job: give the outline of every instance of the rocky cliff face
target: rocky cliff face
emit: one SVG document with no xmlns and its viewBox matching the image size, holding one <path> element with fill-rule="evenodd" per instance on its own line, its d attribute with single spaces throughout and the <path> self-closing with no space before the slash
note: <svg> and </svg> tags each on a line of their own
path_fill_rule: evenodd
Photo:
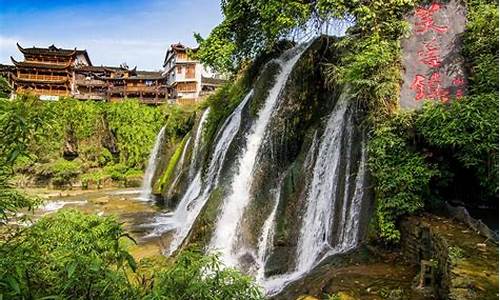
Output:
<svg viewBox="0 0 500 300">
<path fill-rule="evenodd" d="M 323 76 L 323 63 L 336 58 L 331 46 L 332 38 L 322 37 L 309 44 L 286 51 L 278 58 L 269 61 L 262 69 L 233 113 L 218 125 L 218 130 L 211 142 L 198 137 L 204 126 L 202 115 L 190 134 L 176 151 L 165 171 L 174 167 L 174 175 L 170 175 L 162 192 L 167 201 L 177 206 L 171 222 L 174 228 L 170 252 L 194 243 L 201 245 L 208 251 L 221 251 L 224 263 L 238 268 L 256 276 L 271 293 L 304 274 L 325 257 L 351 249 L 363 238 L 372 199 L 366 171 L 364 148 L 365 134 L 361 125 L 362 115 L 350 99 L 348 88 L 341 86 L 327 88 Z M 314 252 L 309 258 L 305 253 L 310 249 Z"/>
</svg>

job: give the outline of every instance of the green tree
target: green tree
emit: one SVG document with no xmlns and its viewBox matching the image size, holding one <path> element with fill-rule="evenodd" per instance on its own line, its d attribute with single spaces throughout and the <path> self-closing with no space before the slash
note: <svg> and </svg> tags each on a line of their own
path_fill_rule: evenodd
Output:
<svg viewBox="0 0 500 300">
<path fill-rule="evenodd" d="M 10 85 L 7 80 L 4 77 L 0 76 L 0 98 L 9 98 L 9 97 L 11 93 L 12 89 Z"/>
</svg>

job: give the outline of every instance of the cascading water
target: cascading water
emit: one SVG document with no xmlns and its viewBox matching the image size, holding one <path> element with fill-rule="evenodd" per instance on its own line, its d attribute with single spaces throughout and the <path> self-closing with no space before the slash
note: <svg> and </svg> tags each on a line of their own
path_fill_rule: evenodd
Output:
<svg viewBox="0 0 500 300">
<path fill-rule="evenodd" d="M 264 223 L 262 230 L 261 236 L 259 240 L 257 254 L 257 265 L 256 278 L 258 282 L 264 280 L 265 270 L 265 266 L 270 246 L 273 242 L 274 236 L 275 218 L 277 210 L 280 200 L 281 190 L 279 189 L 276 193 L 276 197 L 275 201 L 273 205 L 273 209 Z M 279 186 L 283 186 L 282 185 L 281 179 Z"/>
<path fill-rule="evenodd" d="M 342 141 L 343 132 L 346 122 L 347 101 L 340 99 L 329 119 L 320 146 L 313 173 L 313 178 L 307 200 L 307 208 L 304 217 L 299 239 L 297 255 L 297 270 L 307 270 L 311 269 L 318 259 L 320 255 L 325 253 L 331 246 L 329 242 L 329 236 L 332 230 L 332 216 L 337 198 L 337 189 L 343 188 L 336 184 L 339 175 L 340 159 L 343 148 Z"/>
<path fill-rule="evenodd" d="M 207 120 L 208 116 L 210 112 L 210 107 L 208 107 L 203 113 L 199 122 L 199 123 L 195 136 L 193 149 L 189 171 L 189 178 L 193 178 L 194 175 L 196 171 L 196 166 L 198 154 L 201 142 L 203 130 L 205 124 Z"/>
<path fill-rule="evenodd" d="M 288 284 L 300 278 L 309 272 L 324 259 L 332 255 L 345 252 L 357 246 L 359 242 L 360 234 L 359 218 L 363 205 L 363 199 L 365 195 L 366 167 L 366 147 L 363 140 L 361 144 L 361 157 L 356 175 L 354 191 L 352 192 L 350 180 L 352 144 L 354 140 L 354 129 L 352 111 L 349 107 L 348 99 L 341 97 L 329 117 L 324 133 L 321 138 L 317 155 L 313 170 L 313 176 L 306 199 L 306 212 L 303 218 L 296 253 L 296 264 L 293 272 L 260 280 L 261 284 L 269 295 L 273 295 L 279 292 Z M 344 176 L 345 180 L 341 181 L 339 176 Z M 339 182 L 344 182 L 343 186 L 339 186 Z M 345 159 L 345 166 L 341 163 Z M 335 219 L 335 228 L 332 227 Z"/>
<path fill-rule="evenodd" d="M 196 218 L 208 199 L 213 186 L 217 184 L 224 160 L 228 150 L 241 125 L 241 117 L 242 111 L 253 94 L 253 90 L 251 90 L 239 105 L 228 118 L 223 125 L 221 130 L 216 137 L 217 142 L 209 165 L 203 192 L 200 194 L 202 186 L 201 168 L 191 182 L 187 191 L 184 195 L 175 211 L 172 221 L 175 225 L 176 229 L 168 250 L 167 254 L 173 253 L 181 244 L 189 232 Z"/>
<path fill-rule="evenodd" d="M 265 289 L 268 295 L 276 294 L 291 282 L 305 276 L 326 257 L 347 251 L 357 246 L 363 233 L 359 219 L 363 211 L 367 177 L 366 165 L 366 149 L 355 121 L 354 110 L 346 94 L 342 93 L 331 112 L 324 121 L 310 122 L 324 117 L 324 112 L 313 108 L 309 111 L 304 99 L 295 100 L 295 97 L 308 97 L 311 92 L 318 97 L 314 103 L 330 108 L 332 103 L 327 99 L 328 91 L 301 91 L 300 81 L 295 74 L 301 74 L 303 63 L 293 71 L 295 65 L 308 45 L 302 45 L 286 52 L 278 59 L 274 60 L 272 66 L 278 65 L 278 72 L 268 91 L 260 91 L 260 80 L 267 80 L 266 68 L 255 83 L 256 96 L 268 92 L 260 108 L 256 117 L 244 109 L 250 101 L 258 99 L 251 90 L 221 126 L 211 144 L 211 148 L 205 147 L 202 135 L 209 112 L 205 110 L 183 154 L 190 148 L 192 152 L 189 168 L 182 167 L 183 176 L 189 172 L 187 188 L 174 212 L 164 218 L 161 228 L 172 231 L 172 238 L 166 253 L 171 254 L 185 243 L 196 241 L 206 246 L 207 252 L 220 251 L 223 265 L 237 267 L 254 276 Z M 204 221 L 214 222 L 215 227 L 207 246 Z M 296 118 L 302 117 L 309 112 L 307 127 L 303 128 L 296 124 Z M 291 139 L 287 134 L 298 128 L 301 134 Z M 311 133 L 315 133 L 310 145 L 304 143 Z M 204 151 L 211 153 L 208 161 L 199 161 L 206 157 Z M 277 129 L 285 128 L 286 132 L 272 132 Z M 304 59 L 311 59 L 312 55 L 304 55 Z M 251 123 L 243 124 L 247 116 Z M 214 221 L 214 211 L 218 215 Z M 270 277 L 265 274 L 277 274 Z"/>
<path fill-rule="evenodd" d="M 305 44 L 288 51 L 277 61 L 281 68 L 276 80 L 267 97 L 265 103 L 246 138 L 246 146 L 243 153 L 239 158 L 238 163 L 238 170 L 232 181 L 230 195 L 224 199 L 221 213 L 217 221 L 216 228 L 210 244 L 209 248 L 221 252 L 221 259 L 226 266 L 237 266 L 238 262 L 238 258 L 234 256 L 234 248 L 238 235 L 239 224 L 245 209 L 249 202 L 250 198 L 250 186 L 252 182 L 252 175 L 258 152 L 273 112 L 278 102 L 279 96 L 287 81 L 288 77 L 296 63 L 305 49 Z"/>
<path fill-rule="evenodd" d="M 147 166 L 143 180 L 142 184 L 141 193 L 138 199 L 147 201 L 151 200 L 152 184 L 153 179 L 157 164 L 157 160 L 159 155 L 165 134 L 165 126 L 161 128 L 161 129 L 156 137 L 155 143 L 149 157 Z"/>
<path fill-rule="evenodd" d="M 333 250 L 339 252 L 344 252 L 357 246 L 359 242 L 361 227 L 359 223 L 361 212 L 363 205 L 362 201 L 365 197 L 366 185 L 365 187 L 367 174 L 366 167 L 367 152 L 366 147 L 366 143 L 363 139 L 361 146 L 361 159 L 359 163 L 358 170 L 356 177 L 354 195 L 350 204 L 349 210 L 346 210 L 347 214 L 343 218 L 343 227 L 340 246 Z"/>
</svg>

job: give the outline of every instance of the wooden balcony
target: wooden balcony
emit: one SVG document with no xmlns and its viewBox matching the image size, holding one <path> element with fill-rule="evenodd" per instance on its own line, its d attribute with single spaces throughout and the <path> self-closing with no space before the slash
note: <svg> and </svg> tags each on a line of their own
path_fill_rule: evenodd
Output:
<svg viewBox="0 0 500 300">
<path fill-rule="evenodd" d="M 52 81 L 57 82 L 64 81 L 68 79 L 67 76 L 53 75 L 46 75 L 28 74 L 18 74 L 20 75 L 16 78 L 23 80 L 42 81 Z"/>
<path fill-rule="evenodd" d="M 163 98 L 143 98 L 138 100 L 141 101 L 139 102 L 146 104 L 155 105 L 159 105 L 163 104 L 167 102 L 167 99 Z"/>
<path fill-rule="evenodd" d="M 105 100 L 106 98 L 106 94 L 104 93 L 85 93 L 83 94 L 79 94 L 72 96 L 75 98 L 81 100 Z"/>
<path fill-rule="evenodd" d="M 76 84 L 79 86 L 105 86 L 106 84 L 104 81 L 100 80 L 90 79 L 92 80 L 76 80 Z"/>
<path fill-rule="evenodd" d="M 160 93 L 165 93 L 167 92 L 167 88 L 163 86 L 127 86 L 126 91 L 129 92 L 133 92 Z"/>
<path fill-rule="evenodd" d="M 23 94 L 21 93 L 32 94 L 39 96 L 43 95 L 56 96 L 69 96 L 69 91 L 60 90 L 40 89 L 19 89 L 18 88 L 17 93 Z"/>
<path fill-rule="evenodd" d="M 109 92 L 112 93 L 124 93 L 125 91 L 125 87 L 123 86 L 119 86 L 115 87 L 109 87 Z"/>
</svg>

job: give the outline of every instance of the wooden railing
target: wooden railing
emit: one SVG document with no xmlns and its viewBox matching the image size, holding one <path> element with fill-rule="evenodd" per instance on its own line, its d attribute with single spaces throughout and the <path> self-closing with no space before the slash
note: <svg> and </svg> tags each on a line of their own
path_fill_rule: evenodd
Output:
<svg viewBox="0 0 500 300">
<path fill-rule="evenodd" d="M 125 88 L 124 86 L 121 86 L 117 87 L 110 87 L 109 90 L 111 93 L 118 92 L 125 92 Z"/>
<path fill-rule="evenodd" d="M 67 76 L 49 75 L 45 75 L 27 74 L 19 74 L 18 78 L 21 79 L 33 80 L 48 81 L 58 81 L 67 80 Z"/>
<path fill-rule="evenodd" d="M 190 98 L 177 98 L 175 102 L 180 105 L 192 105 L 196 103 L 196 99 Z"/>
<path fill-rule="evenodd" d="M 127 86 L 126 91 L 129 92 L 142 92 L 161 93 L 165 93 L 167 92 L 167 88 L 166 87 L 152 86 Z"/>
<path fill-rule="evenodd" d="M 90 80 L 76 80 L 77 85 L 86 86 L 102 86 L 107 84 L 104 82 L 105 81 L 92 79 Z"/>
<path fill-rule="evenodd" d="M 55 90 L 35 89 L 18 89 L 17 92 L 20 93 L 25 93 L 39 95 L 61 96 L 67 96 L 69 95 L 69 91 Z"/>
<path fill-rule="evenodd" d="M 104 93 L 82 93 L 84 94 L 80 94 L 74 95 L 74 98 L 84 100 L 101 100 L 106 99 L 106 94 Z"/>
</svg>

